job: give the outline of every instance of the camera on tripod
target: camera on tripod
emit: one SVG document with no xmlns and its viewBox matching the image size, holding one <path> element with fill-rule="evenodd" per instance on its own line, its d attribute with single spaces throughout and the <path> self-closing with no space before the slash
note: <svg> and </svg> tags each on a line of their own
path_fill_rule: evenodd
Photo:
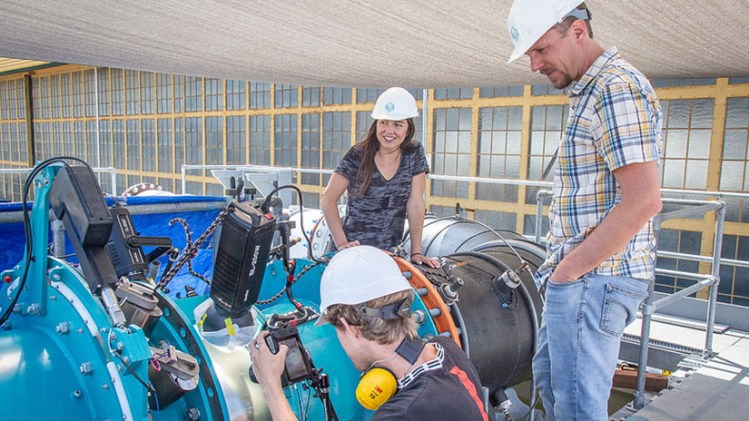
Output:
<svg viewBox="0 0 749 421">
<path fill-rule="evenodd" d="M 266 336 L 265 340 L 271 352 L 276 354 L 280 348 L 281 344 L 287 345 L 288 351 L 285 360 L 285 366 L 283 376 L 283 380 L 288 384 L 290 384 L 309 379 L 313 376 L 312 364 L 307 350 L 303 347 L 298 330 L 295 326 L 291 325 L 277 328 L 269 329 L 269 335 Z"/>
</svg>

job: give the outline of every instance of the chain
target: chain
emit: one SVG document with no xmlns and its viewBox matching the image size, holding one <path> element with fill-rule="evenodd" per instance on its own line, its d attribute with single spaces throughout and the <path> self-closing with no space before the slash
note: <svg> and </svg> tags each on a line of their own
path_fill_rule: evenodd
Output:
<svg viewBox="0 0 749 421">
<path fill-rule="evenodd" d="M 280 298 L 285 292 L 288 286 L 286 286 L 273 296 L 269 298 L 264 300 L 260 300 L 255 303 L 258 305 L 264 305 L 269 304 Z M 317 261 L 312 264 L 303 268 L 299 273 L 293 280 L 288 287 L 289 287 L 295 283 L 310 270 L 322 263 Z"/>
<path fill-rule="evenodd" d="M 186 246 L 179 258 L 172 267 L 169 272 L 163 275 L 161 280 L 157 286 L 162 288 L 168 284 L 181 268 L 184 264 L 189 262 L 197 253 L 199 247 L 213 232 L 223 221 L 229 213 L 234 212 L 234 207 L 230 205 L 223 210 L 195 242 L 191 243 L 187 222 L 182 218 L 174 218 L 169 221 L 169 227 L 178 222 L 182 223 L 185 228 L 186 236 Z M 189 267 L 192 274 L 197 275 L 192 269 L 191 264 Z M 205 277 L 197 276 L 201 279 L 209 283 Z"/>
</svg>

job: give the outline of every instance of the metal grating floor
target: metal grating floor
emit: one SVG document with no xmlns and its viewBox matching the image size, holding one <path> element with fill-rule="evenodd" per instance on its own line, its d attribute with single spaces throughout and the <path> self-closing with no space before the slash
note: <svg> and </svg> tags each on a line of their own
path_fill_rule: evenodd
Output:
<svg viewBox="0 0 749 421">
<path fill-rule="evenodd" d="M 729 421 L 749 419 L 749 333 L 729 330 L 713 336 L 713 350 L 717 356 L 694 365 L 682 364 L 684 368 L 674 373 L 670 389 L 653 398 L 645 407 L 624 419 L 628 421 L 683 421 L 692 420 Z M 660 323 L 652 323 L 651 331 L 655 339 L 683 346 L 687 349 L 692 348 L 703 348 L 705 339 L 705 331 Z M 639 326 L 630 326 L 626 333 L 633 334 L 639 333 Z"/>
</svg>

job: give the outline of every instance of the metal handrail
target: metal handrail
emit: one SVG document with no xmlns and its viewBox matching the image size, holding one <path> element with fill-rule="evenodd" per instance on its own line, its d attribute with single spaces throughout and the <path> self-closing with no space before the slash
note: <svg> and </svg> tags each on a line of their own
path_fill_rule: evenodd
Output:
<svg viewBox="0 0 749 421">
<path fill-rule="evenodd" d="M 185 164 L 181 166 L 181 189 L 182 194 L 186 194 L 187 172 L 189 170 L 248 170 L 271 171 L 286 171 L 303 173 L 324 174 L 331 174 L 335 171 L 324 169 L 301 168 L 289 167 L 282 167 L 258 165 L 209 165 Z"/>
<path fill-rule="evenodd" d="M 648 293 L 641 307 L 642 321 L 638 362 L 638 373 L 633 405 L 635 409 L 639 410 L 645 406 L 644 388 L 649 346 L 652 315 L 657 311 L 705 288 L 709 288 L 708 311 L 706 317 L 706 324 L 705 345 L 702 351 L 704 357 L 709 357 L 713 355 L 712 345 L 715 321 L 715 312 L 717 300 L 717 292 L 720 279 L 720 270 L 723 229 L 725 220 L 725 203 L 720 201 L 691 200 L 662 198 L 663 203 L 668 203 L 691 207 L 668 212 L 661 213 L 654 218 L 656 238 L 659 234 L 662 221 L 672 219 L 686 217 L 702 217 L 706 212 L 715 211 L 717 215 L 715 225 L 713 252 L 712 256 L 696 256 L 679 253 L 667 252 L 668 257 L 691 259 L 697 258 L 701 261 L 712 262 L 711 274 L 709 275 L 663 269 L 656 269 L 656 273 L 696 280 L 695 284 L 653 301 L 654 287 L 654 282 L 649 282 Z M 552 194 L 548 191 L 539 191 L 537 195 L 536 236 L 537 242 L 540 242 L 540 220 L 543 209 L 543 200 Z M 664 255 L 664 252 L 657 252 L 658 255 Z M 704 192 L 699 192 L 704 195 L 711 195 Z"/>
<path fill-rule="evenodd" d="M 116 196 L 117 192 L 116 175 L 116 168 L 112 167 L 96 167 L 91 169 L 96 173 L 109 173 L 111 176 L 111 194 Z M 0 174 L 11 174 L 28 175 L 34 168 L 12 168 L 10 169 L 4 168 L 0 170 Z"/>
</svg>

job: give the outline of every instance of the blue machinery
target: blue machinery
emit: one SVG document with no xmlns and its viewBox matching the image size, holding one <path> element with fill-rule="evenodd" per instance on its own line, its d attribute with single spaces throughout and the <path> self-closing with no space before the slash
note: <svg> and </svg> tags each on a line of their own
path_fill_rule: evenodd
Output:
<svg viewBox="0 0 749 421">
<path fill-rule="evenodd" d="M 53 164 L 32 173 L 35 199 L 27 230 L 31 248 L 14 268 L 1 268 L 0 309 L 0 406 L 6 419 L 179 420 L 254 420 L 269 419 L 260 388 L 249 380 L 249 356 L 245 349 L 224 350 L 205 340 L 200 310 L 207 297 L 202 295 L 173 301 L 146 276 L 147 262 L 159 256 L 143 254 L 141 245 L 167 249 L 163 238 L 137 238 L 132 221 L 114 208 L 103 214 L 100 190 L 87 167 Z M 462 346 L 478 369 L 490 406 L 504 401 L 504 389 L 529 379 L 534 337 L 543 304 L 530 275 L 543 260 L 544 250 L 516 234 L 502 236 L 476 222 L 452 218 L 427 218 L 424 233 L 424 254 L 441 257 L 442 269 L 415 267 L 399 256 L 393 256 L 419 295 L 413 306 L 420 322 L 420 335 L 448 335 Z M 312 323 L 319 307 L 319 280 L 325 264 L 300 258 L 289 264 L 286 244 L 276 236 L 271 249 L 258 248 L 264 275 L 259 282 L 226 289 L 215 269 L 211 294 L 222 317 L 236 321 L 248 318 L 255 327 L 305 308 L 306 318 L 298 326 L 300 340 L 317 368 L 328 375 L 330 399 L 340 419 L 369 419 L 370 413 L 357 404 L 354 392 L 359 375 L 343 352 L 330 325 L 315 328 Z M 306 382 L 298 382 L 285 388 L 288 400 L 300 419 L 324 420 L 324 407 Z M 48 255 L 50 213 L 63 221 L 80 266 Z M 223 302 L 220 295 L 248 297 L 250 303 Z M 226 254 L 217 248 L 217 269 Z M 283 233 L 283 218 L 274 228 Z M 119 229 L 124 235 L 109 235 Z M 242 261 L 227 266 L 236 269 Z"/>
</svg>

